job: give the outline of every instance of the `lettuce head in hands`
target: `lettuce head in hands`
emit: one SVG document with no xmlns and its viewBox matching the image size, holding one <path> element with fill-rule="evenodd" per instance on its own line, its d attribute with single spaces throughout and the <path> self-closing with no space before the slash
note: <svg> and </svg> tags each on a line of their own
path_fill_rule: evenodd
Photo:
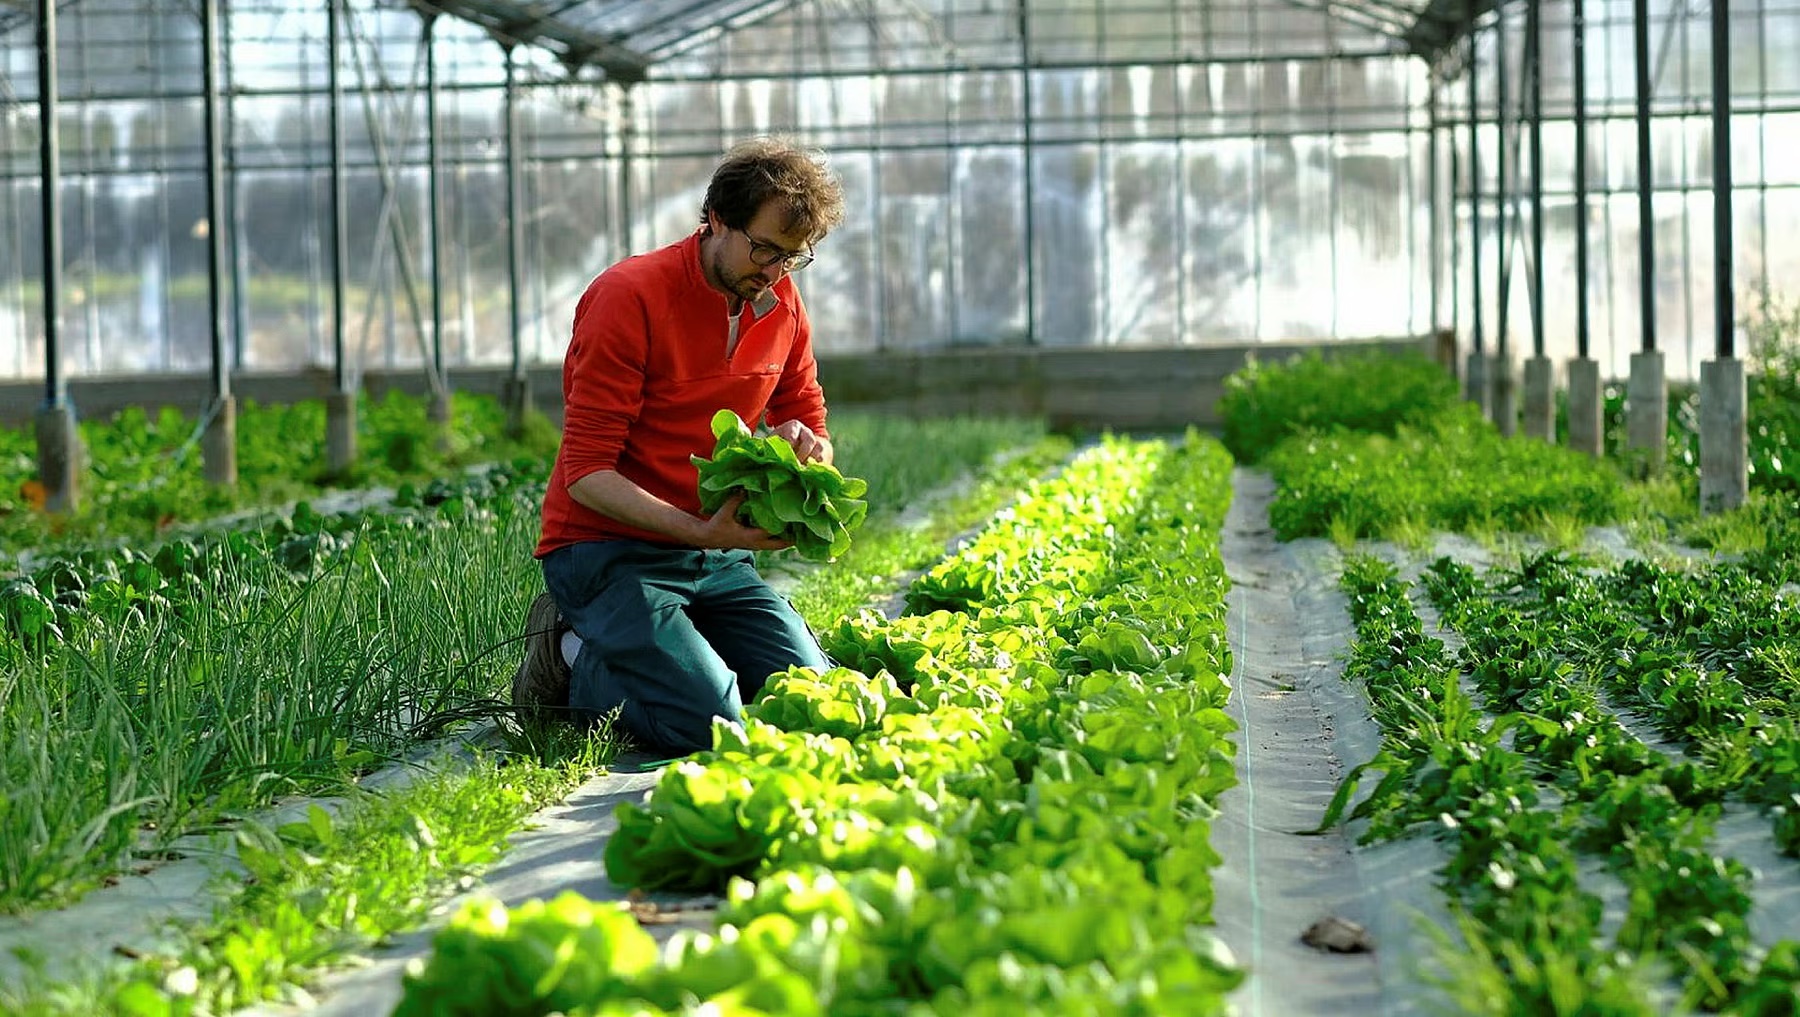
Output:
<svg viewBox="0 0 1800 1017">
<path fill-rule="evenodd" d="M 802 464 L 788 441 L 778 436 L 756 434 L 729 408 L 716 412 L 711 423 L 716 442 L 712 458 L 691 457 L 699 471 L 698 488 L 703 512 L 714 513 L 737 491 L 747 495 L 738 512 L 740 521 L 792 542 L 799 554 L 810 560 L 827 561 L 842 555 L 850 546 L 852 533 L 867 516 L 866 480 L 844 477 L 834 466 L 816 461 Z"/>
</svg>

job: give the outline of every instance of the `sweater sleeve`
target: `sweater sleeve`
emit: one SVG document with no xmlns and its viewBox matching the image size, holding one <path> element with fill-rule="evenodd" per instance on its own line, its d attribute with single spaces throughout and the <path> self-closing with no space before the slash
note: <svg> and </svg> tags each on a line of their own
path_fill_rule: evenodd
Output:
<svg viewBox="0 0 1800 1017">
<path fill-rule="evenodd" d="M 819 436 L 829 437 L 826 424 L 827 411 L 822 389 L 817 379 L 817 366 L 812 347 L 812 336 L 809 318 L 797 287 L 792 290 L 796 323 L 796 336 L 779 380 L 769 400 L 767 418 L 771 425 L 797 419 Z"/>
<path fill-rule="evenodd" d="M 579 302 L 564 370 L 564 412 L 562 462 L 565 483 L 571 484 L 592 473 L 616 468 L 629 427 L 641 413 L 649 342 L 648 313 L 641 295 L 628 285 L 618 272 L 603 273 Z"/>
</svg>

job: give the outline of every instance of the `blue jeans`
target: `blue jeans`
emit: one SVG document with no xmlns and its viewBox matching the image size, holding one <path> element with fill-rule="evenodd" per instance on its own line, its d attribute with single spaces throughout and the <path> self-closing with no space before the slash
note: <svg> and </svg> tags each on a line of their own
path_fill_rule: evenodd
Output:
<svg viewBox="0 0 1800 1017">
<path fill-rule="evenodd" d="M 815 637 L 789 602 L 775 593 L 755 570 L 751 552 L 676 548 L 632 540 L 577 543 L 552 552 L 541 559 L 547 587 L 562 615 L 584 643 L 571 672 L 570 707 L 590 720 L 618 708 L 623 730 L 645 750 L 682 754 L 710 748 L 712 718 L 741 721 L 743 705 L 756 697 L 770 676 L 797 664 L 824 670 L 829 664 Z"/>
</svg>

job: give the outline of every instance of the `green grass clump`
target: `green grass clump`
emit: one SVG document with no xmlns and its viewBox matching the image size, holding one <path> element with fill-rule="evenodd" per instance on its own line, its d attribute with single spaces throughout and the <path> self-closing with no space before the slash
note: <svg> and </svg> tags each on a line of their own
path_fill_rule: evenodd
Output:
<svg viewBox="0 0 1800 1017">
<path fill-rule="evenodd" d="M 8 793 L 0 814 L 0 914 L 74 899 L 145 852 L 157 852 L 188 828 L 265 805 L 278 795 L 339 790 L 360 774 L 406 751 L 427 719 L 488 700 L 500 688 L 520 649 L 509 636 L 542 580 L 529 552 L 538 527 L 537 492 L 518 487 L 476 509 L 453 500 L 401 527 L 363 526 L 297 569 L 269 555 L 222 556 L 211 565 L 213 543 L 193 569 L 192 585 L 160 606 L 106 612 L 90 603 L 61 640 L 34 647 L 0 638 L 0 772 Z"/>
<path fill-rule="evenodd" d="M 1367 353 L 1329 358 L 1313 352 L 1278 363 L 1266 363 L 1252 357 L 1244 367 L 1229 377 L 1219 404 L 1223 443 L 1240 462 L 1258 463 L 1279 443 L 1297 432 L 1339 429 L 1392 435 L 1402 426 L 1423 424 L 1459 403 L 1457 383 L 1449 373 L 1422 356 Z"/>
<path fill-rule="evenodd" d="M 1418 528 L 1465 531 L 1491 527 L 1517 532 L 1543 529 L 1551 519 L 1562 534 L 1578 524 L 1605 524 L 1618 517 L 1626 502 L 1623 483 L 1616 469 L 1569 450 L 1526 438 L 1503 438 L 1470 403 L 1441 408 L 1429 424 L 1399 427 L 1395 436 L 1341 432 L 1300 434 L 1279 445 L 1264 461 L 1279 486 L 1270 508 L 1271 525 L 1282 539 L 1325 535 L 1341 542 L 1347 538 L 1416 538 Z"/>
</svg>

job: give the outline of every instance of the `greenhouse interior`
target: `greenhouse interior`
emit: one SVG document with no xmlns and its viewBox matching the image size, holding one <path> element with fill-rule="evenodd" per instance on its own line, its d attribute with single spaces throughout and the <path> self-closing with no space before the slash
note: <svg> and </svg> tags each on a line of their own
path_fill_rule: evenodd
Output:
<svg viewBox="0 0 1800 1017">
<path fill-rule="evenodd" d="M 0 0 L 0 900 L 0 1013 L 24 1015 L 846 1015 L 1555 1015 L 1800 1015 L 1800 248 L 1800 2 L 1651 0 Z"/>
</svg>

